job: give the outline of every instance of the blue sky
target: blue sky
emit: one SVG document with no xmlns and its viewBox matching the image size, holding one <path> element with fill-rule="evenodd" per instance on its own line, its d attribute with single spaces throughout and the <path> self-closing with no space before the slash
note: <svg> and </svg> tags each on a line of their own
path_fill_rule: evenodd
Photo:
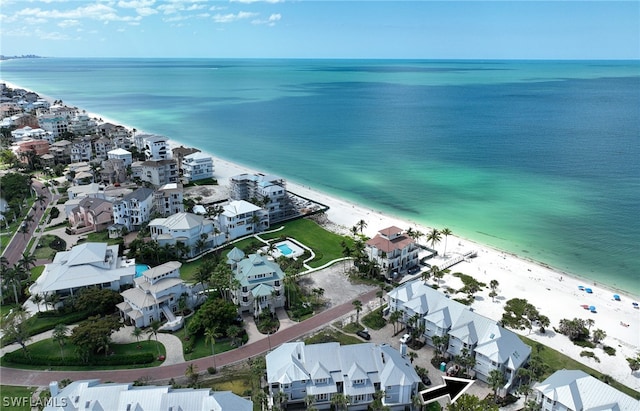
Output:
<svg viewBox="0 0 640 411">
<path fill-rule="evenodd" d="M 237 0 L 225 1 L 203 0 L 0 0 L 0 55 L 34 54 L 56 57 L 244 57 L 267 58 L 358 58 L 559 59 L 640 59 L 640 1 L 393 1 L 341 1 Z"/>
</svg>

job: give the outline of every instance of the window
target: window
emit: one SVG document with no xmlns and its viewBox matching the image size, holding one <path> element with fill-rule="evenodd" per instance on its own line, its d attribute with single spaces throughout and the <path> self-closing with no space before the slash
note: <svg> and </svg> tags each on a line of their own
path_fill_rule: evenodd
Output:
<svg viewBox="0 0 640 411">
<path fill-rule="evenodd" d="M 328 401 L 328 394 L 324 393 L 322 394 L 317 394 L 315 395 L 315 399 L 317 402 Z"/>
<path fill-rule="evenodd" d="M 317 384 L 326 384 L 327 382 L 327 378 L 319 378 L 321 379 L 316 379 L 315 382 Z"/>
<path fill-rule="evenodd" d="M 353 383 L 355 385 L 361 385 L 365 383 L 365 380 L 364 379 L 360 379 L 358 380 L 354 380 Z"/>
<path fill-rule="evenodd" d="M 368 397 L 364 394 L 359 394 L 361 395 L 356 395 L 351 397 L 353 403 L 357 403 L 365 401 L 367 398 Z"/>
</svg>

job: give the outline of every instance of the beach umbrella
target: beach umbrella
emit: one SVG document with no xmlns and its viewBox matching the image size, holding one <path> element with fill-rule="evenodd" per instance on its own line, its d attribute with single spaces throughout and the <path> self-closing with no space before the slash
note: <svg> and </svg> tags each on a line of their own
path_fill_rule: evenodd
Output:
<svg viewBox="0 0 640 411">
<path fill-rule="evenodd" d="M 591 312 L 596 312 L 596 307 L 594 306 L 590 306 L 589 309 Z"/>
<path fill-rule="evenodd" d="M 585 288 L 585 290 L 586 292 L 591 294 L 593 292 L 591 288 Z"/>
<path fill-rule="evenodd" d="M 580 285 L 578 286 L 579 290 L 583 291 L 585 289 L 584 286 Z"/>
<path fill-rule="evenodd" d="M 619 301 L 621 300 L 620 296 L 616 294 L 613 295 L 614 300 Z"/>
</svg>

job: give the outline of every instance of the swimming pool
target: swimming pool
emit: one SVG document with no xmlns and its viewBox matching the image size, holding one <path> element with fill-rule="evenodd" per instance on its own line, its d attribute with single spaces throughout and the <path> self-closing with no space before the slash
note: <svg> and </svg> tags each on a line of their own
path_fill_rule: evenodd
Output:
<svg viewBox="0 0 640 411">
<path fill-rule="evenodd" d="M 277 247 L 281 253 L 282 255 L 287 256 L 294 252 L 293 251 L 286 243 L 282 243 L 284 244 L 278 244 Z"/>
<path fill-rule="evenodd" d="M 148 270 L 150 267 L 149 265 L 143 264 L 136 264 L 135 267 L 135 278 L 140 277 L 144 271 Z"/>
</svg>

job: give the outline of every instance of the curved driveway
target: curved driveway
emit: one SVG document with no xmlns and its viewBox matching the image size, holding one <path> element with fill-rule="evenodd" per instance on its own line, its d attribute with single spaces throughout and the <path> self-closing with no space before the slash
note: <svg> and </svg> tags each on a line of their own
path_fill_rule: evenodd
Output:
<svg viewBox="0 0 640 411">
<path fill-rule="evenodd" d="M 46 386 L 52 381 L 59 381 L 65 379 L 75 380 L 86 379 L 100 379 L 107 381 L 124 383 L 134 381 L 142 377 L 149 377 L 154 381 L 183 377 L 187 366 L 192 363 L 196 365 L 198 370 L 202 372 L 213 365 L 213 358 L 211 356 L 178 364 L 148 368 L 124 370 L 82 371 L 39 371 L 0 367 L 0 379 L 4 385 L 31 386 Z M 272 335 L 236 349 L 215 355 L 215 363 L 218 368 L 239 362 L 264 353 L 282 344 L 299 338 L 330 323 L 336 319 L 353 311 L 352 300 L 322 312 L 306 320 L 279 331 Z M 352 299 L 359 299 L 364 305 L 376 298 L 376 290 L 372 290 L 366 293 L 356 296 Z"/>
</svg>

